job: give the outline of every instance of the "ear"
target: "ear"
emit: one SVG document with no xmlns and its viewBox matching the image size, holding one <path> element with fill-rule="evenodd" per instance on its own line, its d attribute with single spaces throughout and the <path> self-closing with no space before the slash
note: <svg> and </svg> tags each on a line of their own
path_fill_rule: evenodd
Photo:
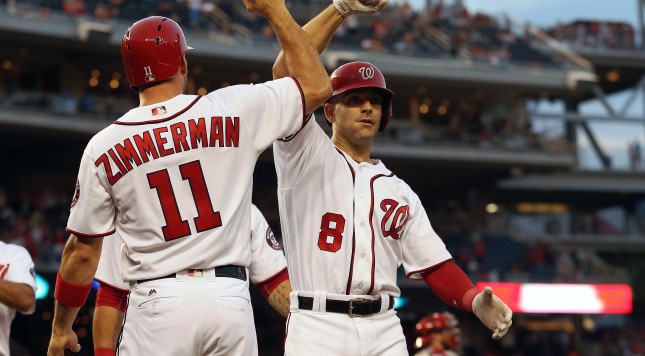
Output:
<svg viewBox="0 0 645 356">
<path fill-rule="evenodd" d="M 329 103 L 325 103 L 323 107 L 324 113 L 326 118 L 330 123 L 334 123 L 335 121 L 335 106 Z"/>
</svg>

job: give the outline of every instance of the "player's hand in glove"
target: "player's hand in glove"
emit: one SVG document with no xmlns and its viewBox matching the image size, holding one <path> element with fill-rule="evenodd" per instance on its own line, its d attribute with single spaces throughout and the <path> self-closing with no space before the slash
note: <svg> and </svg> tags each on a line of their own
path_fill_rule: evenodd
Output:
<svg viewBox="0 0 645 356">
<path fill-rule="evenodd" d="M 387 0 L 333 0 L 333 3 L 337 10 L 345 17 L 349 16 L 353 14 L 372 14 L 377 12 L 383 9 L 387 4 Z"/>
<path fill-rule="evenodd" d="M 474 313 L 486 327 L 493 331 L 493 339 L 497 340 L 505 335 L 512 324 L 512 312 L 508 306 L 496 296 L 493 293 L 491 287 L 486 287 L 483 291 L 476 295 L 472 304 L 472 308 Z"/>
</svg>

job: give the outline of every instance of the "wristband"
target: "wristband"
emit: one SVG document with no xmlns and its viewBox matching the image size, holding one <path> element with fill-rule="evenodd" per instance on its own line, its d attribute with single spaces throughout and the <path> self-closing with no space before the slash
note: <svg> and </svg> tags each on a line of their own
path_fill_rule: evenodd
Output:
<svg viewBox="0 0 645 356">
<path fill-rule="evenodd" d="M 341 0 L 333 0 L 333 4 L 343 17 L 346 17 L 352 14 L 352 10 Z"/>
<path fill-rule="evenodd" d="M 115 350 L 111 348 L 96 348 L 94 354 L 96 356 L 115 356 L 116 354 Z"/>
<path fill-rule="evenodd" d="M 84 285 L 73 284 L 63 279 L 59 269 L 57 276 L 54 296 L 57 301 L 64 305 L 71 307 L 80 307 L 84 305 L 91 289 L 92 284 Z"/>
</svg>

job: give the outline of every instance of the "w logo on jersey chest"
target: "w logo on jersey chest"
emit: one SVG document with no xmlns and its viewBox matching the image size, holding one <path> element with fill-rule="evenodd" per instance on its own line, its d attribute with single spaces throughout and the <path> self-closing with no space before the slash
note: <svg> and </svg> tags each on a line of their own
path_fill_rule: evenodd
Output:
<svg viewBox="0 0 645 356">
<path fill-rule="evenodd" d="M 385 199 L 381 201 L 380 206 L 381 210 L 385 213 L 381 222 L 381 231 L 384 237 L 390 237 L 396 240 L 400 239 L 402 230 L 404 229 L 409 217 L 409 206 L 405 205 L 401 205 L 396 201 L 392 199 Z"/>
</svg>

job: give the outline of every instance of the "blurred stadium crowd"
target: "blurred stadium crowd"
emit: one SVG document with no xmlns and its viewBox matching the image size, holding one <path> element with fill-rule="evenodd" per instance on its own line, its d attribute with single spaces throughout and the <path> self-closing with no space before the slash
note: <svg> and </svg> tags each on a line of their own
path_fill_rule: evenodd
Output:
<svg viewBox="0 0 645 356">
<path fill-rule="evenodd" d="M 414 9 L 407 1 L 392 3 L 380 15 L 367 17 L 350 17 L 337 33 L 330 47 L 339 50 L 386 53 L 394 55 L 463 61 L 501 67 L 517 65 L 537 69 L 549 67 L 565 67 L 571 65 L 563 59 L 560 63 L 529 46 L 534 37 L 510 18 L 470 12 L 461 2 L 430 1 L 426 9 Z M 277 45 L 271 29 L 264 20 L 243 10 L 238 3 L 228 0 L 153 1 L 93 0 L 4 0 L 7 12 L 15 16 L 45 20 L 49 18 L 84 19 L 101 23 L 128 22 L 153 14 L 171 17 L 192 31 L 206 35 L 213 40 L 226 43 L 255 44 L 260 43 Z M 553 153 L 570 153 L 573 149 L 561 132 L 554 132 L 547 128 L 535 129 L 526 118 L 526 113 L 510 108 L 513 116 L 482 114 L 478 108 L 466 102 L 432 101 L 426 98 L 408 104 L 419 108 L 418 112 L 412 111 L 413 120 L 395 120 L 388 135 L 378 139 L 392 139 L 409 144 L 440 143 L 509 150 L 538 151 Z M 61 115 L 106 118 L 117 117 L 134 104 L 134 96 L 122 87 L 103 88 L 90 85 L 82 92 L 48 90 L 46 84 L 37 82 L 47 78 L 33 78 L 28 85 L 16 71 L 5 70 L 0 72 L 0 106 L 47 110 Z M 545 32 L 573 47 L 583 46 L 630 50 L 634 48 L 634 29 L 629 24 L 588 22 L 558 24 Z M 323 5 L 316 0 L 291 4 L 304 20 Z M 642 169 L 642 163 L 632 158 L 641 153 L 638 147 L 625 152 L 631 159 L 633 171 Z M 4 61 L 3 68 L 8 70 L 14 64 Z M 198 92 L 198 87 L 189 85 L 189 91 Z"/>
</svg>

